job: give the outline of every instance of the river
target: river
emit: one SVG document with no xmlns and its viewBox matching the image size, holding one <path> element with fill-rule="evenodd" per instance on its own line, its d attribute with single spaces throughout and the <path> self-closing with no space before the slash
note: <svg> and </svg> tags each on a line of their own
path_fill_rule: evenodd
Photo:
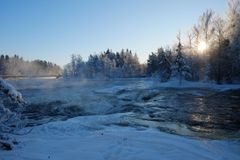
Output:
<svg viewBox="0 0 240 160">
<path fill-rule="evenodd" d="M 119 122 L 110 121 L 105 125 L 116 125 L 124 127 L 134 127 L 140 130 L 151 128 L 156 128 L 164 132 L 197 138 L 218 139 L 240 139 L 240 90 L 229 90 L 223 91 L 215 89 L 200 87 L 180 88 L 168 86 L 155 85 L 158 81 L 143 79 L 102 80 L 84 80 L 80 81 L 74 80 L 52 80 L 16 80 L 12 82 L 23 95 L 28 104 L 27 109 L 23 114 L 29 119 L 27 126 L 39 125 L 53 121 L 64 120 L 79 116 L 107 115 L 121 113 L 127 113 Z"/>
</svg>

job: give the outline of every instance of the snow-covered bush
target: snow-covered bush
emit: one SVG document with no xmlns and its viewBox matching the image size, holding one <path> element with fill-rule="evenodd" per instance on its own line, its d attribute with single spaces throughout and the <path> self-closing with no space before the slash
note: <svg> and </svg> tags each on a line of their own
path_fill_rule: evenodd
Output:
<svg viewBox="0 0 240 160">
<path fill-rule="evenodd" d="M 2 92 L 9 97 L 12 102 L 15 102 L 20 104 L 24 103 L 21 93 L 16 90 L 13 86 L 2 79 L 0 77 L 0 91 Z"/>
<path fill-rule="evenodd" d="M 23 123 L 21 115 L 21 111 L 23 111 L 24 105 L 25 103 L 20 92 L 19 92 L 11 85 L 2 79 L 0 77 L 0 148 L 4 148 L 11 149 L 11 143 L 10 143 L 4 138 L 4 134 L 9 134 L 13 133 L 17 130 L 21 128 L 23 125 Z"/>
</svg>

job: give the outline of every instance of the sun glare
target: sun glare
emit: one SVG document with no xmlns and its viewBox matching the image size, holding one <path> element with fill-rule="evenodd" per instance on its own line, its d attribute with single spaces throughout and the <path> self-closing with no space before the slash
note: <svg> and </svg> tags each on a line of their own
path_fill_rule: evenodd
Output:
<svg viewBox="0 0 240 160">
<path fill-rule="evenodd" d="M 198 47 L 198 51 L 201 52 L 205 51 L 207 49 L 207 45 L 206 42 L 203 41 L 199 43 Z"/>
</svg>

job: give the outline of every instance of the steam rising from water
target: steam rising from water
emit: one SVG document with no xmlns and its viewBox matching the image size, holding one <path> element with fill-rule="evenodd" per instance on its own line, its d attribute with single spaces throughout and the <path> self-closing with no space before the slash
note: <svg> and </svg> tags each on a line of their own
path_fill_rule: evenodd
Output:
<svg viewBox="0 0 240 160">
<path fill-rule="evenodd" d="M 93 80 L 89 81 L 85 80 L 81 82 L 74 80 L 65 81 L 63 80 L 43 80 L 27 81 L 29 80 L 16 81 L 15 84 L 29 103 L 29 110 L 24 113 L 30 120 L 29 125 L 37 125 L 51 121 L 64 120 L 77 116 L 100 115 L 123 113 L 129 113 L 117 122 L 109 122 L 109 124 L 114 125 L 138 127 L 151 127 L 160 129 L 162 131 L 183 135 L 212 138 L 234 138 L 239 137 L 239 128 L 240 120 L 239 116 L 240 110 L 238 106 L 240 103 L 240 90 L 232 90 L 224 92 L 219 92 L 207 89 L 180 89 L 156 87 L 152 81 L 140 80 L 127 80 L 123 80 L 107 81 Z"/>
</svg>

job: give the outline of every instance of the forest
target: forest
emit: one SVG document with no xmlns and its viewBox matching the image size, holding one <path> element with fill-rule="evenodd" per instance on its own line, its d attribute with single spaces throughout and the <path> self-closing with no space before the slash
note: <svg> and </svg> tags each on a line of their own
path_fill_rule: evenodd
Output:
<svg viewBox="0 0 240 160">
<path fill-rule="evenodd" d="M 45 61 L 41 60 L 27 61 L 17 55 L 15 55 L 12 57 L 11 57 L 7 55 L 0 55 L 0 76 L 24 77 L 49 76 L 56 76 L 61 74 L 61 67 L 57 65 L 50 62 Z"/>
<path fill-rule="evenodd" d="M 146 77 L 147 76 L 159 77 L 161 82 L 165 82 L 174 77 L 180 80 L 196 81 L 211 80 L 215 81 L 219 84 L 224 83 L 230 83 L 239 82 L 240 74 L 240 6 L 239 1 L 229 1 L 227 13 L 222 17 L 218 15 L 211 9 L 207 10 L 199 17 L 199 21 L 188 32 L 185 39 L 181 38 L 181 32 L 177 33 L 177 43 L 171 47 L 160 47 L 157 51 L 150 54 L 146 64 L 140 64 L 137 54 L 128 49 L 114 53 L 110 49 L 98 55 L 90 55 L 86 62 L 83 61 L 81 55 L 72 55 L 71 62 L 64 67 L 63 75 L 66 77 L 94 78 L 98 77 L 115 78 Z"/>
</svg>

